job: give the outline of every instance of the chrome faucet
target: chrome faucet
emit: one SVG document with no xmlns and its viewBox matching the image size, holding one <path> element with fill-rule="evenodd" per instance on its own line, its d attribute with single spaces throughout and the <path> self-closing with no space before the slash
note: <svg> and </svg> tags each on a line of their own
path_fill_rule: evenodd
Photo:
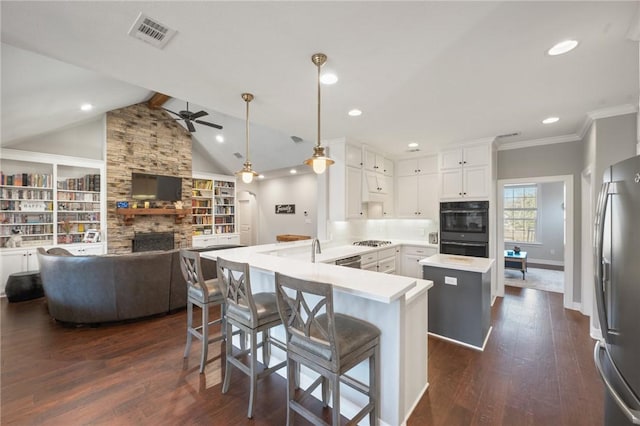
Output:
<svg viewBox="0 0 640 426">
<path fill-rule="evenodd" d="M 321 254 L 321 247 L 320 242 L 318 238 L 314 238 L 311 245 L 312 253 L 311 260 L 312 258 L 312 263 L 315 263 L 316 261 L 315 257 L 316 253 Z"/>
</svg>

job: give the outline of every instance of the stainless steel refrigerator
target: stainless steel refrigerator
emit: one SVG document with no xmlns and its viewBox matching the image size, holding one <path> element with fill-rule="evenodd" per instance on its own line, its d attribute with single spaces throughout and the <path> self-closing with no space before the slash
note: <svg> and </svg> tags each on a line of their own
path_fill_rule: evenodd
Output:
<svg viewBox="0 0 640 426">
<path fill-rule="evenodd" d="M 595 294 L 603 340 L 596 343 L 594 354 L 596 366 L 605 384 L 605 426 L 640 424 L 640 155 L 610 166 L 605 172 L 603 185 L 598 199 L 595 223 Z"/>
</svg>

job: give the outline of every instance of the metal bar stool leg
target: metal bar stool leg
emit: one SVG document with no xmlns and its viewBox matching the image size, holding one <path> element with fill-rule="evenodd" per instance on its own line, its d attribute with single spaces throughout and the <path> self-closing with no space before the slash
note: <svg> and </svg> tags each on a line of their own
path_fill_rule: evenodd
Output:
<svg viewBox="0 0 640 426">
<path fill-rule="evenodd" d="M 193 336 L 191 331 L 193 326 L 193 305 L 190 301 L 187 304 L 187 340 L 184 354 L 184 358 L 188 357 L 190 350 Z"/>
<path fill-rule="evenodd" d="M 209 340 L 209 313 L 208 304 L 201 305 L 202 315 L 202 346 L 200 368 L 200 373 L 203 373 L 205 365 L 207 360 Z"/>
</svg>

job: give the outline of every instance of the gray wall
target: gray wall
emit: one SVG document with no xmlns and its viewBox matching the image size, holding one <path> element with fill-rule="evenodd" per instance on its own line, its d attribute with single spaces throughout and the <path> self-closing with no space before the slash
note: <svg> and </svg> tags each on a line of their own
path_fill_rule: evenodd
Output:
<svg viewBox="0 0 640 426">
<path fill-rule="evenodd" d="M 259 220 L 259 227 L 258 244 L 275 243 L 277 234 L 291 234 L 306 235 L 316 237 L 317 221 L 317 200 L 318 180 L 314 172 L 298 175 L 259 181 L 257 196 Z M 275 214 L 275 204 L 295 204 L 295 214 Z M 303 215 L 306 210 L 308 215 Z"/>
<path fill-rule="evenodd" d="M 564 263 L 564 213 L 563 209 L 564 187 L 563 182 L 539 183 L 538 190 L 538 211 L 539 225 L 537 239 L 540 244 L 534 244 L 518 243 L 522 250 L 526 251 L 531 262 L 549 263 L 550 264 L 559 265 Z M 512 249 L 515 244 L 511 242 L 505 242 L 505 249 Z"/>
<path fill-rule="evenodd" d="M 581 203 L 580 182 L 584 156 L 583 149 L 584 145 L 583 141 L 564 143 L 510 150 L 499 151 L 497 164 L 498 174 L 498 179 L 509 179 L 567 175 L 573 175 L 574 195 L 574 251 L 573 274 L 574 278 L 573 289 L 574 302 L 581 302 L 581 263 L 579 247 L 581 246 L 581 216 L 580 207 Z M 566 268 L 572 265 L 565 265 Z"/>
</svg>

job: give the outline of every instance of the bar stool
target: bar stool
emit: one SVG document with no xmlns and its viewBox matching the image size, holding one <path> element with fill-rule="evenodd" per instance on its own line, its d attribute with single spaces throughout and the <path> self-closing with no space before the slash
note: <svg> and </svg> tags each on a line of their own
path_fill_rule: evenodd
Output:
<svg viewBox="0 0 640 426">
<path fill-rule="evenodd" d="M 217 279 L 205 280 L 203 275 L 201 262 L 200 253 L 182 249 L 180 252 L 180 265 L 183 276 L 187 284 L 187 340 L 184 354 L 184 358 L 188 358 L 192 342 L 192 338 L 195 337 L 200 340 L 202 344 L 201 352 L 200 373 L 204 373 L 204 368 L 207 358 L 209 344 L 224 339 L 224 297 Z M 197 327 L 193 327 L 193 306 L 196 305 L 201 309 L 202 315 L 201 325 Z M 212 321 L 209 321 L 209 307 L 220 305 L 220 317 Z M 221 331 L 220 335 L 213 338 L 209 338 L 209 326 L 222 323 Z"/>
<path fill-rule="evenodd" d="M 378 425 L 379 413 L 379 385 L 380 381 L 379 368 L 379 342 L 380 330 L 370 323 L 339 313 L 334 313 L 332 285 L 328 284 L 303 280 L 275 273 L 277 303 L 282 321 L 285 325 L 287 337 L 288 384 L 287 401 L 287 425 L 292 425 L 294 413 L 298 413 L 307 420 L 315 424 L 325 424 L 323 420 L 303 406 L 302 402 L 322 383 L 323 406 L 327 406 L 329 394 L 328 381 L 333 395 L 332 425 L 340 425 L 340 386 L 341 382 L 366 395 L 369 399 L 368 403 L 350 420 L 348 424 L 356 424 L 368 414 L 370 425 Z M 299 364 L 303 365 L 321 375 L 296 398 L 296 370 Z M 344 374 L 367 358 L 369 362 L 369 385 L 365 384 Z"/>
<path fill-rule="evenodd" d="M 249 264 L 230 261 L 217 257 L 217 275 L 225 292 L 226 316 L 226 354 L 225 375 L 222 389 L 222 393 L 227 393 L 230 383 L 232 366 L 237 368 L 242 372 L 250 377 L 250 391 L 248 412 L 247 417 L 253 417 L 253 408 L 258 380 L 278 370 L 286 365 L 286 360 L 269 367 L 271 344 L 285 351 L 285 345 L 269 335 L 270 329 L 281 324 L 275 294 L 266 292 L 253 294 L 251 290 Z M 234 326 L 240 330 L 242 341 L 244 335 L 249 335 L 250 341 L 249 347 L 245 349 L 241 346 L 241 350 L 234 355 L 232 349 L 232 330 Z M 262 346 L 263 362 L 265 367 L 261 372 L 257 372 L 257 350 Z M 239 359 L 249 353 L 249 366 Z M 258 344 L 256 335 L 262 331 L 262 341 Z"/>
</svg>

